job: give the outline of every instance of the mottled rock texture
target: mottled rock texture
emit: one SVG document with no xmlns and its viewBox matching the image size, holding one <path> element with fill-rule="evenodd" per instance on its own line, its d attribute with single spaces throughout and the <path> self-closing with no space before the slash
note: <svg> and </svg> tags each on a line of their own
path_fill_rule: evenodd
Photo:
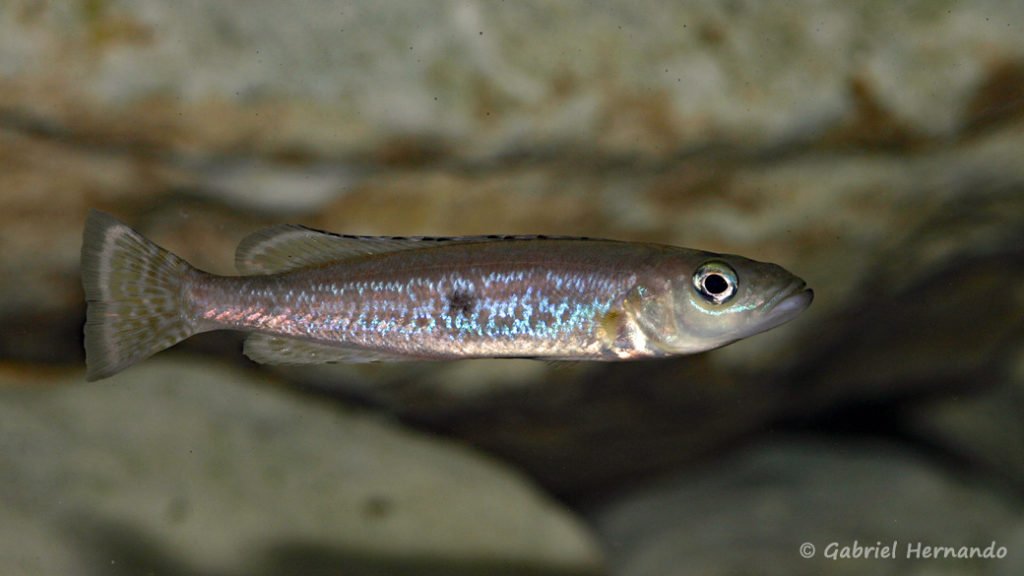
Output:
<svg viewBox="0 0 1024 576">
<path fill-rule="evenodd" d="M 0 528 L 0 566 L 9 574 L 327 574 L 597 574 L 602 560 L 594 541 L 582 525 L 517 474 L 477 453 L 402 429 L 378 416 L 316 402 L 264 379 L 207 364 L 156 361 L 92 387 L 63 379 L 39 379 L 32 388 L 4 374 L 0 381 L 9 385 L 0 396 L 0 500 L 5 519 Z"/>
<path fill-rule="evenodd" d="M 811 442 L 788 439 L 758 444 L 700 472 L 685 473 L 625 493 L 594 512 L 594 521 L 615 559 L 612 573 L 631 576 L 718 575 L 754 574 L 799 576 L 806 575 L 1010 575 L 1022 568 L 1014 532 L 1021 529 L 1020 508 L 1009 508 L 978 477 L 951 477 L 949 468 L 879 442 Z M 974 547 L 981 551 L 992 546 L 991 557 L 923 559 L 924 549 Z"/>
<path fill-rule="evenodd" d="M 237 335 L 202 335 L 166 354 L 170 359 L 201 355 L 319 392 L 395 415 L 403 423 L 469 442 L 518 467 L 569 503 L 582 503 L 661 473 L 697 467 L 767 433 L 878 435 L 927 454 L 940 454 L 1009 488 L 999 496 L 1018 504 L 1024 491 L 1019 429 L 1024 368 L 1024 3 L 978 0 L 955 2 L 546 2 L 340 3 L 336 2 L 0 1 L 0 362 L 31 382 L 39 371 L 82 375 L 81 328 L 85 310 L 77 274 L 81 227 L 90 206 L 111 212 L 204 269 L 230 274 L 234 247 L 243 236 L 265 225 L 292 222 L 355 234 L 552 233 L 666 242 L 778 262 L 807 280 L 817 294 L 811 310 L 784 327 L 702 356 L 663 362 L 596 366 L 501 362 L 281 370 L 254 367 L 240 356 Z"/>
</svg>

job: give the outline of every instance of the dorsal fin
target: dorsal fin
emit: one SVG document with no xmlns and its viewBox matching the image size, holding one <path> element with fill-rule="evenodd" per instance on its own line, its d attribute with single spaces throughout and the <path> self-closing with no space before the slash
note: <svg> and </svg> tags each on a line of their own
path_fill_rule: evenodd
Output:
<svg viewBox="0 0 1024 576">
<path fill-rule="evenodd" d="M 324 264 L 358 256 L 388 252 L 422 246 L 404 239 L 385 237 L 340 235 L 296 225 L 280 225 L 255 232 L 242 240 L 236 251 L 235 265 L 242 274 L 264 274 L 277 273 L 304 267 Z"/>
<path fill-rule="evenodd" d="M 530 239 L 562 239 L 570 237 L 539 235 L 495 235 L 452 237 L 402 237 L 345 235 L 322 231 L 298 225 L 280 225 L 258 231 L 243 239 L 236 250 L 235 265 L 241 274 L 265 274 L 278 273 L 304 267 L 326 264 L 353 257 L 453 243 L 494 242 Z"/>
</svg>

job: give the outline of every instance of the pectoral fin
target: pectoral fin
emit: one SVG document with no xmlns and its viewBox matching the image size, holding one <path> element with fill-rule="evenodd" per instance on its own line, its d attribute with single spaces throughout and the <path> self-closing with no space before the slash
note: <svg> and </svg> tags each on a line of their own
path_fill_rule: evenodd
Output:
<svg viewBox="0 0 1024 576">
<path fill-rule="evenodd" d="M 611 359 L 633 359 L 650 357 L 657 354 L 649 346 L 648 338 L 636 321 L 635 313 L 644 295 L 644 288 L 637 287 L 632 290 L 619 302 L 611 307 L 607 312 L 597 319 L 598 325 L 598 334 L 601 340 L 605 354 Z"/>
</svg>

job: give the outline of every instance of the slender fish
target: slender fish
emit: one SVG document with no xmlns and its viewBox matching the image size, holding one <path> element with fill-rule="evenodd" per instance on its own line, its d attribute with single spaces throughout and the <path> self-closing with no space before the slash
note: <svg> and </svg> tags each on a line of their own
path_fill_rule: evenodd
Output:
<svg viewBox="0 0 1024 576">
<path fill-rule="evenodd" d="M 292 225 L 268 228 L 241 241 L 235 259 L 240 276 L 218 276 L 198 270 L 108 214 L 92 210 L 87 219 L 82 250 L 82 280 L 88 305 L 85 335 L 88 380 L 105 378 L 194 334 L 219 329 L 249 331 L 244 354 L 259 363 L 294 364 L 500 357 L 521 357 L 576 360 L 626 360 L 695 353 L 719 347 L 785 323 L 808 307 L 814 295 L 804 282 L 779 266 L 739 257 L 655 244 L 551 236 L 379 237 L 340 235 Z"/>
</svg>

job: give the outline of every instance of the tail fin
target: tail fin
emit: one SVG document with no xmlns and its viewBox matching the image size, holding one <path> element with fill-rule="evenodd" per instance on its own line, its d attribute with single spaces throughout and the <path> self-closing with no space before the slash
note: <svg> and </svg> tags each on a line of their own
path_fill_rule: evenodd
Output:
<svg viewBox="0 0 1024 576">
<path fill-rule="evenodd" d="M 193 331 L 183 312 L 182 281 L 191 268 L 184 260 L 161 248 L 112 216 L 92 209 L 86 221 L 81 257 L 82 280 L 87 302 L 87 318 L 84 331 L 88 381 L 105 378 L 190 336 Z"/>
</svg>

